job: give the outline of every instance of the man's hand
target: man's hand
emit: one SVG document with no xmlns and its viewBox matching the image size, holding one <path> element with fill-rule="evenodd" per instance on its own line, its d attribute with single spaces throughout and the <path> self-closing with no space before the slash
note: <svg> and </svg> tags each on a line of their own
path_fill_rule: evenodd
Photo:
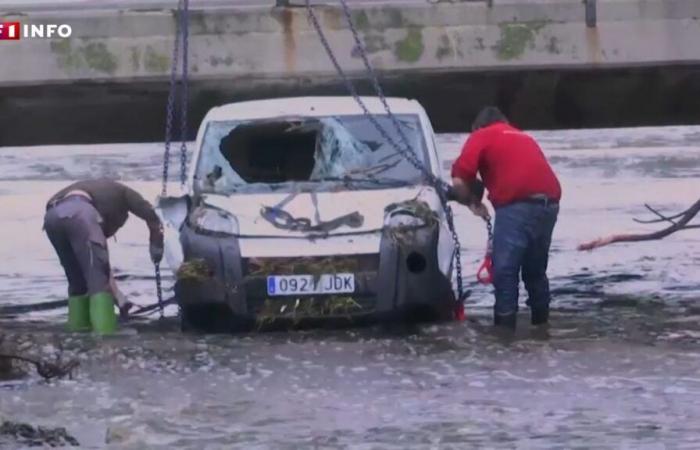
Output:
<svg viewBox="0 0 700 450">
<path fill-rule="evenodd" d="M 486 220 L 490 219 L 490 214 L 487 207 L 482 203 L 481 202 L 477 203 L 468 205 L 468 207 L 472 212 L 473 214 Z"/>
<path fill-rule="evenodd" d="M 468 182 L 456 177 L 452 180 L 452 185 L 447 194 L 448 200 L 456 201 L 466 206 L 479 203 L 483 200 L 484 190 L 484 186 L 482 181 L 478 179 L 475 179 Z"/>
<path fill-rule="evenodd" d="M 454 188 L 455 187 L 447 185 L 446 188 L 445 192 L 445 196 L 448 201 L 458 201 L 458 197 L 457 193 Z"/>
<path fill-rule="evenodd" d="M 119 289 L 113 276 L 113 274 L 110 274 L 110 290 L 116 302 L 120 312 L 120 316 L 124 319 L 128 317 L 128 314 L 133 305 L 127 298 L 121 290 Z"/>
<path fill-rule="evenodd" d="M 154 264 L 159 264 L 163 258 L 164 238 L 164 234 L 162 225 L 159 220 L 154 223 L 149 223 L 150 238 L 149 251 L 151 259 Z"/>
</svg>

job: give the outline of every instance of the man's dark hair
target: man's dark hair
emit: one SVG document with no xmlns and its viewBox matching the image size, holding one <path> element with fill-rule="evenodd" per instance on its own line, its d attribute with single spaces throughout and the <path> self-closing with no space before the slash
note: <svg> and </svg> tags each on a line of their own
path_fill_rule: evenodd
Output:
<svg viewBox="0 0 700 450">
<path fill-rule="evenodd" d="M 477 116 L 474 120 L 472 124 L 472 131 L 475 131 L 481 128 L 483 128 L 498 122 L 509 123 L 506 117 L 496 106 L 487 106 L 481 110 Z"/>
</svg>

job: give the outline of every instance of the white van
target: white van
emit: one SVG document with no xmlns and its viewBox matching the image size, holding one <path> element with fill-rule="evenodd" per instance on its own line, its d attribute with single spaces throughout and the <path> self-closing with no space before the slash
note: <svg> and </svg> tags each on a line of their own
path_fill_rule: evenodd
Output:
<svg viewBox="0 0 700 450">
<path fill-rule="evenodd" d="M 451 284 L 454 246 L 437 193 L 421 172 L 398 153 L 387 137 L 401 144 L 398 131 L 377 97 L 362 98 L 386 135 L 381 133 L 352 97 L 304 97 L 241 102 L 210 109 L 199 129 L 185 196 L 160 199 L 157 210 L 166 228 L 166 260 L 176 277 L 175 293 L 180 305 L 183 329 L 211 330 L 248 328 L 333 319 L 347 321 L 406 319 L 431 320 L 451 318 L 456 304 Z M 387 101 L 417 157 L 435 176 L 441 176 L 432 127 L 423 108 L 416 101 L 392 98 Z"/>
</svg>

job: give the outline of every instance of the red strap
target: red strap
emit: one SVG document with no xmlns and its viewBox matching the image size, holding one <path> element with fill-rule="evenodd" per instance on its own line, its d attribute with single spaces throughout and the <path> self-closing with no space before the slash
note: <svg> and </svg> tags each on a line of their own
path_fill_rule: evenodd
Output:
<svg viewBox="0 0 700 450">
<path fill-rule="evenodd" d="M 492 258 L 489 252 L 485 257 L 485 258 L 477 273 L 477 279 L 479 283 L 486 284 L 490 284 L 493 282 L 492 267 Z"/>
<path fill-rule="evenodd" d="M 464 305 L 462 302 L 457 302 L 457 304 L 455 310 L 455 319 L 458 321 L 463 321 L 465 320 L 465 316 Z"/>
</svg>

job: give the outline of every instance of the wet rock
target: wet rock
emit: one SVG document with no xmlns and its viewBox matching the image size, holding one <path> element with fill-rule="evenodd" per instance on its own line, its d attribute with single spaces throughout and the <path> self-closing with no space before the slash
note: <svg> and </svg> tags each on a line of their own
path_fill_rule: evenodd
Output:
<svg viewBox="0 0 700 450">
<path fill-rule="evenodd" d="M 114 444 L 123 443 L 127 441 L 130 435 L 130 431 L 126 428 L 120 427 L 110 427 L 107 429 L 105 441 L 106 444 Z"/>
<path fill-rule="evenodd" d="M 56 428 L 34 427 L 28 424 L 5 421 L 0 426 L 0 441 L 5 440 L 15 441 L 14 443 L 26 446 L 33 447 L 47 446 L 51 447 L 68 446 L 80 446 L 79 442 L 62 427 Z"/>
<path fill-rule="evenodd" d="M 12 380 L 18 378 L 20 378 L 23 374 L 16 366 L 13 362 L 12 358 L 6 357 L 10 352 L 7 351 L 9 346 L 5 345 L 0 345 L 0 380 Z M 0 344 L 2 344 L 2 337 L 0 337 Z"/>
</svg>

